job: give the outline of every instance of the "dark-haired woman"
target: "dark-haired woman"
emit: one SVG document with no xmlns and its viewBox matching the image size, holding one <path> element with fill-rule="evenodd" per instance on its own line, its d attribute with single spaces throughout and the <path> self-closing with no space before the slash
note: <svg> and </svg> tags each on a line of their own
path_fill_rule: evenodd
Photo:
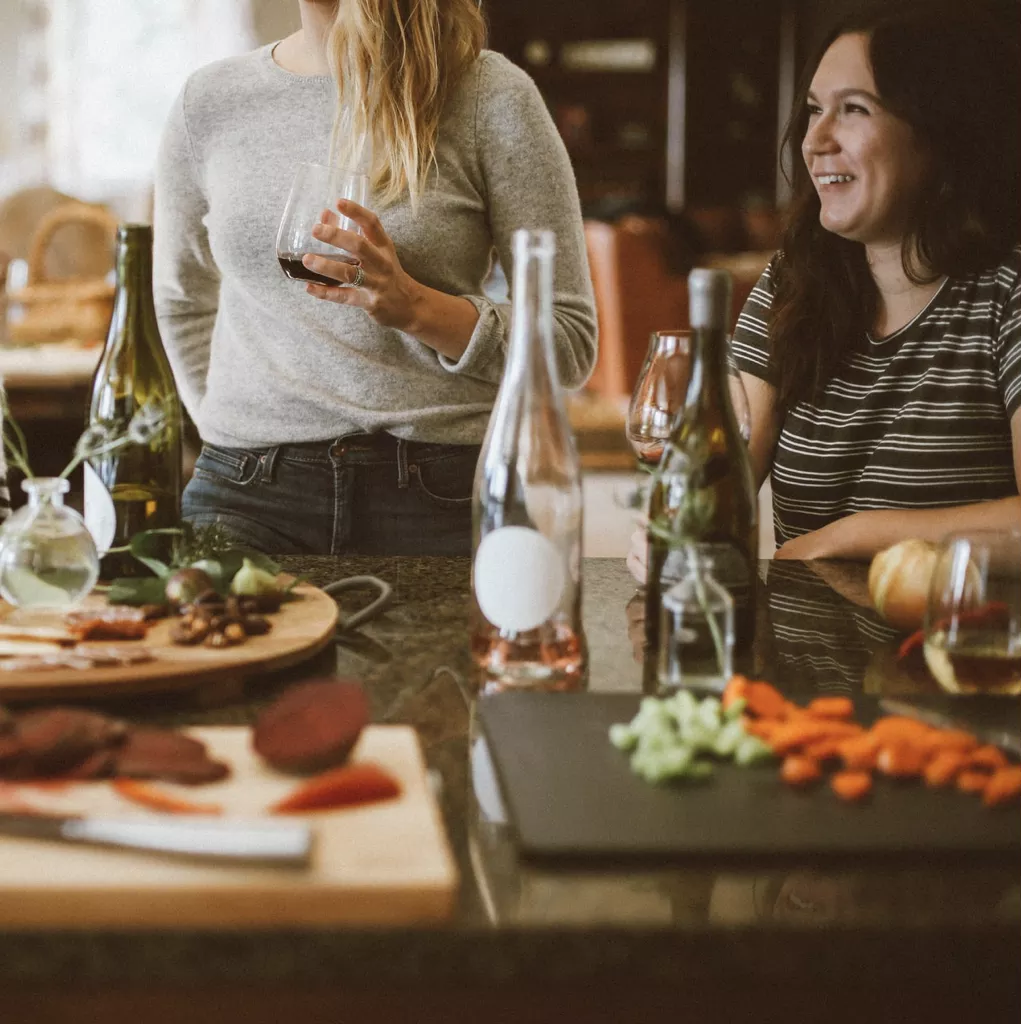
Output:
<svg viewBox="0 0 1024 1024">
<path fill-rule="evenodd" d="M 1019 49 L 1012 46 L 1019 34 L 988 29 L 983 18 L 900 4 L 852 16 L 826 39 L 792 120 L 789 135 L 797 181 L 784 246 L 756 285 L 735 328 L 733 354 L 747 389 L 752 419 L 751 456 L 759 483 L 771 475 L 778 558 L 865 558 L 905 537 L 936 539 L 957 529 L 1020 529 L 1020 248 Z M 643 543 L 634 536 L 629 567 L 642 579 Z"/>
</svg>

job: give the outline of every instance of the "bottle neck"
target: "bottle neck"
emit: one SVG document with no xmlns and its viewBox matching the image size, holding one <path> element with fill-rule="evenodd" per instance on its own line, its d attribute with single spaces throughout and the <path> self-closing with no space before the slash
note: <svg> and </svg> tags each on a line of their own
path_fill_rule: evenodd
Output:
<svg viewBox="0 0 1024 1024">
<path fill-rule="evenodd" d="M 155 311 L 152 292 L 152 229 L 147 225 L 122 225 L 118 232 L 116 256 L 116 286 L 113 312 L 107 339 L 108 347 L 119 343 L 127 334 L 126 328 L 133 322 L 141 326 L 150 321 L 155 328 Z M 146 340 L 150 333 L 146 331 L 136 331 L 136 335 Z"/>
<path fill-rule="evenodd" d="M 539 374 L 555 379 L 553 359 L 553 243 L 548 232 L 517 232 L 513 281 L 513 307 L 508 362 L 519 372 L 529 371 L 530 378 L 535 378 Z"/>
<path fill-rule="evenodd" d="M 70 486 L 68 480 L 62 478 L 44 477 L 33 477 L 22 481 L 22 488 L 28 496 L 29 507 L 34 509 L 47 504 L 58 508 L 64 504 L 64 496 L 68 491 Z"/>
</svg>

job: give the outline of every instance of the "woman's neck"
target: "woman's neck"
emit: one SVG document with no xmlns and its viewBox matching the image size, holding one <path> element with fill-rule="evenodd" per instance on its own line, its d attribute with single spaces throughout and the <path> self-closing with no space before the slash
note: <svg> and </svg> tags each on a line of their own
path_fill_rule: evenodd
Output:
<svg viewBox="0 0 1024 1024">
<path fill-rule="evenodd" d="M 869 270 L 879 292 L 879 307 L 872 330 L 875 337 L 886 337 L 908 324 L 922 311 L 941 286 L 942 281 L 929 281 L 923 284 L 917 283 L 908 276 L 903 265 L 901 243 L 865 248 Z M 924 267 L 914 267 L 915 271 L 926 274 Z"/>
<path fill-rule="evenodd" d="M 327 56 L 327 39 L 334 21 L 336 4 L 330 0 L 299 0 L 299 10 L 302 28 L 280 42 L 273 51 L 273 59 L 284 69 L 296 74 L 312 76 L 317 75 L 329 75 L 331 70 Z"/>
</svg>

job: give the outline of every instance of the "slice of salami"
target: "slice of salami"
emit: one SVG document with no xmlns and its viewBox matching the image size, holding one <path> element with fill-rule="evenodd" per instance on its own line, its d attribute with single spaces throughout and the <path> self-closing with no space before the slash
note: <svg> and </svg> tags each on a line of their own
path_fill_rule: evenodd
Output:
<svg viewBox="0 0 1024 1024">
<path fill-rule="evenodd" d="M 363 687 L 356 681 L 332 678 L 307 682 L 290 688 L 259 715 L 253 730 L 253 748 L 268 764 L 281 771 L 303 773 L 319 772 L 344 762 L 369 719 L 369 704 Z"/>
<path fill-rule="evenodd" d="M 196 739 L 172 731 L 147 728 L 131 729 L 117 753 L 114 774 L 139 779 L 155 779 L 192 784 L 217 781 L 229 775 L 228 765 L 209 759 L 205 745 Z"/>
</svg>

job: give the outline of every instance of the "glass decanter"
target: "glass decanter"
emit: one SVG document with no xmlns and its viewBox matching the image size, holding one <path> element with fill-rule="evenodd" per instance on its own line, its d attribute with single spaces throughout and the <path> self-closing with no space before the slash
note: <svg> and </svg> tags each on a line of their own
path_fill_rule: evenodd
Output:
<svg viewBox="0 0 1024 1024">
<path fill-rule="evenodd" d="M 64 496 L 70 487 L 67 479 L 39 477 L 23 480 L 22 487 L 28 496 L 28 504 L 17 511 L 0 528 L 0 593 L 7 602 L 19 607 L 66 608 L 78 602 L 90 592 L 98 579 L 99 560 L 93 539 L 80 515 L 64 505 Z"/>
</svg>

